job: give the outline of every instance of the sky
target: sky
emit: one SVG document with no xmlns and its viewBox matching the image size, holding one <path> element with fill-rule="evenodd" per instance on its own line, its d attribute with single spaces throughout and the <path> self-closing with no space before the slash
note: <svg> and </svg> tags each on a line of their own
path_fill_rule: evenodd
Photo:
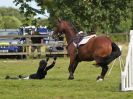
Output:
<svg viewBox="0 0 133 99">
<path fill-rule="evenodd" d="M 0 0 L 0 7 L 8 7 L 19 8 L 17 7 L 16 7 L 14 3 L 12 2 L 15 0 Z"/>
<path fill-rule="evenodd" d="M 0 7 L 12 7 L 18 9 L 20 7 L 18 6 L 14 6 L 16 5 L 12 2 L 15 0 L 0 0 Z M 46 18 L 50 15 L 47 13 L 47 11 L 44 12 L 47 14 L 43 15 L 39 15 L 35 16 L 35 18 L 42 17 L 42 18 Z M 35 2 L 31 2 L 30 5 L 35 8 L 38 9 L 39 9 L 41 8 L 37 6 Z"/>
</svg>

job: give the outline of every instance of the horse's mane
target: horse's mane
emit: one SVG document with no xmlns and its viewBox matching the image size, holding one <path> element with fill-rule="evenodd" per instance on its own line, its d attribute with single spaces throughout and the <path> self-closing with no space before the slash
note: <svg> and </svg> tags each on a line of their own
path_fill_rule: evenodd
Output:
<svg viewBox="0 0 133 99">
<path fill-rule="evenodd" d="M 71 28 L 71 31 L 72 29 L 75 33 L 79 33 L 78 32 L 75 26 L 72 22 L 68 21 L 66 21 Z"/>
<path fill-rule="evenodd" d="M 76 33 L 78 33 L 77 29 L 73 23 L 71 21 L 70 24 L 73 28 Z"/>
</svg>

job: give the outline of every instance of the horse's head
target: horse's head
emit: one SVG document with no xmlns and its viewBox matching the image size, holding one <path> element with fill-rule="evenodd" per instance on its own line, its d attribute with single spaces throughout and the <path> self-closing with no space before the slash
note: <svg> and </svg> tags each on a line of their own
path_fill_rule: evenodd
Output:
<svg viewBox="0 0 133 99">
<path fill-rule="evenodd" d="M 64 30 L 64 24 L 63 23 L 64 21 L 60 19 L 58 19 L 58 21 L 54 30 L 52 37 L 55 39 L 56 39 L 62 35 Z"/>
</svg>

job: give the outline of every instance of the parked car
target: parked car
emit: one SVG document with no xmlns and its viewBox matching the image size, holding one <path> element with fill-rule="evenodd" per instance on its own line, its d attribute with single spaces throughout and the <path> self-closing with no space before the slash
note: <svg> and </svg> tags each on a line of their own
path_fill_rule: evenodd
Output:
<svg viewBox="0 0 133 99">
<path fill-rule="evenodd" d="M 59 45 L 55 45 L 57 46 L 48 46 L 46 50 L 48 52 L 63 52 L 64 51 L 64 47 Z"/>
<path fill-rule="evenodd" d="M 9 52 L 22 52 L 23 51 L 22 46 L 16 46 L 10 44 L 21 44 L 25 42 L 21 39 L 19 38 L 2 38 L 0 37 L 0 52 L 6 53 Z M 19 32 L 17 31 L 0 31 L 0 36 L 6 36 L 18 35 Z"/>
<path fill-rule="evenodd" d="M 64 50 L 64 42 L 62 41 L 49 41 L 47 45 L 46 51 L 49 52 L 63 52 Z"/>
</svg>

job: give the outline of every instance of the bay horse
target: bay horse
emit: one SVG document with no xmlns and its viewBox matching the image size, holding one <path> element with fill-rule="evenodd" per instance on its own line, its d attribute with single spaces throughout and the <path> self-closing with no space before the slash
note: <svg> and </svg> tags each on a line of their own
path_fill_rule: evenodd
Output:
<svg viewBox="0 0 133 99">
<path fill-rule="evenodd" d="M 105 36 L 97 36 L 92 38 L 85 44 L 78 47 L 78 49 L 74 46 L 73 41 L 77 33 L 77 32 L 74 26 L 69 22 L 65 20 L 58 20 L 57 24 L 53 33 L 53 38 L 57 38 L 63 34 L 65 34 L 66 40 L 68 45 L 67 46 L 67 50 L 70 57 L 70 62 L 68 70 L 69 70 L 69 74 L 70 74 L 68 79 L 70 80 L 74 79 L 74 73 L 77 66 L 79 62 L 84 61 L 95 61 L 97 66 L 100 66 L 102 69 L 101 73 L 97 78 L 98 81 L 102 81 L 104 79 L 105 75 L 108 70 L 108 64 L 112 62 L 114 59 L 118 58 L 121 54 L 121 52 L 118 46 L 113 42 L 112 41 L 109 37 Z"/>
</svg>

